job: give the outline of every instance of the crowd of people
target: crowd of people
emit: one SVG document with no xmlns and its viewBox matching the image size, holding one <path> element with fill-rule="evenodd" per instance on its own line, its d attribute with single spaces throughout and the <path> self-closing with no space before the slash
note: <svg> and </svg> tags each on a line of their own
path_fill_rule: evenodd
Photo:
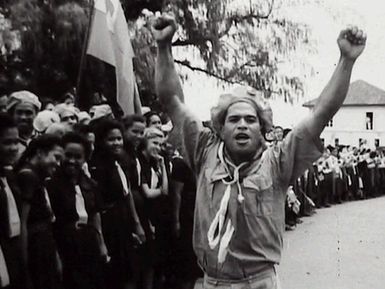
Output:
<svg viewBox="0 0 385 289">
<path fill-rule="evenodd" d="M 168 139 L 171 125 L 163 123 L 160 113 L 149 110 L 117 120 L 108 104 L 98 104 L 85 111 L 79 111 L 74 104 L 74 97 L 68 93 L 59 104 L 49 100 L 44 103 L 30 91 L 18 91 L 0 97 L 0 287 L 15 289 L 59 289 L 63 288 L 97 289 L 101 288 L 122 289 L 193 288 L 196 280 L 204 275 L 203 288 L 279 288 L 275 265 L 280 263 L 285 219 L 283 207 L 286 203 L 286 223 L 291 227 L 297 223 L 297 215 L 311 214 L 311 207 L 325 206 L 354 197 L 363 198 L 380 194 L 383 175 L 383 170 L 374 154 L 360 148 L 329 148 L 318 162 L 311 165 L 321 154 L 322 146 L 319 136 L 329 119 L 335 114 L 345 97 L 353 64 L 365 47 L 366 35 L 355 27 L 342 31 L 338 39 L 341 55 L 334 77 L 321 96 L 315 111 L 291 132 L 275 126 L 273 137 L 267 137 L 272 127 L 272 110 L 253 88 L 241 87 L 220 97 L 217 106 L 211 110 L 211 122 L 204 125 L 183 105 L 183 93 L 171 53 L 171 39 L 177 28 L 174 17 L 164 14 L 153 26 L 158 47 L 155 80 L 158 97 L 173 123 L 183 151 L 184 159 Z"/>
<path fill-rule="evenodd" d="M 334 204 L 340 204 L 347 201 L 360 200 L 381 196 L 385 194 L 385 153 L 381 148 L 371 149 L 367 146 L 365 140 L 357 147 L 346 145 L 333 146 L 329 145 L 325 147 L 323 155 L 296 180 L 290 185 L 287 194 L 287 200 L 285 209 L 286 215 L 286 230 L 293 230 L 297 224 L 302 222 L 300 217 L 309 216 L 315 213 L 317 208 L 327 208 Z M 277 126 L 274 129 L 274 143 L 281 142 L 290 130 Z"/>
<path fill-rule="evenodd" d="M 2 97 L 4 105 L 0 114 L 0 158 L 1 166 L 0 215 L 0 287 L 25 289 L 76 288 L 83 289 L 112 288 L 190 288 L 202 273 L 197 264 L 192 247 L 192 232 L 195 195 L 195 179 L 190 169 L 166 137 L 170 125 L 162 125 L 160 114 L 149 110 L 143 115 L 130 115 L 118 120 L 114 117 L 108 104 L 95 105 L 87 112 L 81 112 L 75 107 L 72 95 L 66 95 L 62 103 L 56 104 L 50 101 L 43 105 L 35 94 L 28 91 L 18 91 Z"/>
<path fill-rule="evenodd" d="M 72 95 L 66 95 L 62 103 L 53 105 L 50 101 L 43 107 L 37 96 L 28 91 L 18 91 L 2 98 L 7 100 L 1 109 L 0 118 L 1 205 L 0 257 L 1 287 L 18 288 L 96 288 L 121 288 L 192 288 L 194 282 L 202 275 L 192 248 L 192 239 L 196 185 L 192 171 L 175 148 L 167 139 L 171 124 L 162 124 L 160 113 L 144 108 L 144 115 L 131 115 L 119 120 L 115 119 L 108 104 L 103 104 L 92 107 L 89 112 L 81 112 L 75 107 Z M 300 217 L 313 215 L 316 209 L 351 200 L 357 200 L 379 196 L 385 193 L 385 154 L 380 150 L 372 151 L 363 144 L 357 148 L 348 146 L 326 147 L 323 156 L 300 177 L 288 187 L 286 205 L 286 230 L 292 230 L 301 221 Z M 275 146 L 282 142 L 290 130 L 276 126 L 267 145 Z"/>
</svg>

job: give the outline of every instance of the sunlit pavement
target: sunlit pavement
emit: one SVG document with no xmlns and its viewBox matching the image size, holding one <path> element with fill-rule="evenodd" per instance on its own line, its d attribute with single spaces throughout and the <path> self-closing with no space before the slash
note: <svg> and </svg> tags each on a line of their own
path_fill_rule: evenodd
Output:
<svg viewBox="0 0 385 289">
<path fill-rule="evenodd" d="M 285 234 L 284 250 L 281 265 L 279 269 L 282 289 L 385 289 L 385 197 L 367 200 L 350 202 L 339 205 L 335 205 L 330 208 L 319 209 L 315 215 L 311 217 L 303 218 L 303 223 L 298 225 L 296 229 Z"/>
</svg>

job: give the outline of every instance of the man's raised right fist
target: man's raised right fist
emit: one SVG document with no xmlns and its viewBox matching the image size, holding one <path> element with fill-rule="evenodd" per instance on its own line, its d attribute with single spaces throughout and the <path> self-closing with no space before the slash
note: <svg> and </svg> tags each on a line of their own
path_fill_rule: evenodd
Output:
<svg viewBox="0 0 385 289">
<path fill-rule="evenodd" d="M 156 41 L 159 43 L 166 44 L 170 44 L 177 28 L 177 24 L 175 18 L 172 14 L 168 13 L 163 13 L 159 16 L 155 17 L 152 24 L 152 32 Z"/>
</svg>

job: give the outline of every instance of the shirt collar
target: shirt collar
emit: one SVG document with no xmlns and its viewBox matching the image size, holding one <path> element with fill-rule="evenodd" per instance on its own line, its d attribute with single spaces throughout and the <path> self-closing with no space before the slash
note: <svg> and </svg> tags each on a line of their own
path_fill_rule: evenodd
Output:
<svg viewBox="0 0 385 289">
<path fill-rule="evenodd" d="M 223 147 L 223 141 L 218 147 L 216 162 L 215 166 L 212 170 L 209 176 L 210 182 L 215 182 L 227 178 L 232 178 L 231 174 L 232 174 L 232 166 L 227 166 L 222 162 L 220 160 L 221 147 Z M 253 172 L 258 170 L 260 166 L 263 154 L 267 147 L 261 146 L 257 151 L 253 159 L 240 169 L 240 175 L 242 178 Z M 230 157 L 226 153 L 224 149 L 223 151 L 225 160 L 231 161 Z"/>
</svg>

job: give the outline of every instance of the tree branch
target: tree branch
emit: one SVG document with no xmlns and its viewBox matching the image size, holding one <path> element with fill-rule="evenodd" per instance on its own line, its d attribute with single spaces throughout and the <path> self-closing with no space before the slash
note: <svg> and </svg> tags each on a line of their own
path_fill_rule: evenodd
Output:
<svg viewBox="0 0 385 289">
<path fill-rule="evenodd" d="M 254 14 L 254 12 L 252 8 L 250 8 L 250 10 L 249 14 L 245 15 L 239 15 L 235 14 L 230 17 L 226 20 L 226 28 L 222 31 L 219 34 L 219 38 L 221 38 L 227 34 L 231 28 L 234 23 L 236 23 L 251 19 L 255 19 L 257 20 L 264 19 L 268 19 L 270 16 L 272 12 L 274 5 L 274 0 L 271 0 L 268 12 L 267 13 L 263 15 L 259 14 Z"/>
<path fill-rule="evenodd" d="M 212 72 L 202 68 L 193 66 L 191 64 L 188 60 L 174 60 L 175 63 L 182 65 L 190 69 L 190 70 L 199 72 L 204 73 L 209 76 L 213 77 L 219 80 L 232 84 L 241 84 L 240 82 L 236 82 L 231 80 L 227 77 L 221 76 Z"/>
<path fill-rule="evenodd" d="M 187 59 L 185 60 L 174 60 L 175 63 L 179 64 L 188 68 L 193 71 L 204 73 L 209 76 L 225 82 L 231 84 L 235 84 L 244 85 L 246 84 L 236 81 L 231 80 L 229 79 L 233 76 L 221 76 L 219 75 L 202 68 L 198 67 L 192 66 L 188 60 Z M 268 89 L 269 90 L 262 90 L 260 91 L 268 92 L 271 94 L 281 94 L 279 93 L 281 92 Z M 247 63 L 244 63 L 243 66 L 247 66 Z"/>
<path fill-rule="evenodd" d="M 268 19 L 272 12 L 274 5 L 274 0 L 271 0 L 268 12 L 265 14 L 258 14 L 260 13 L 255 14 L 252 8 L 250 9 L 249 13 L 245 15 L 241 15 L 235 14 L 224 20 L 225 22 L 225 29 L 218 34 L 219 39 L 227 35 L 234 23 L 237 23 L 252 19 L 258 19 L 256 20 L 264 19 Z M 190 38 L 185 40 L 179 39 L 172 43 L 173 46 L 195 46 L 200 44 L 204 44 L 208 41 L 213 41 L 212 36 L 206 35 L 199 35 L 199 38 L 195 37 Z M 191 23 L 192 20 L 189 19 Z"/>
<path fill-rule="evenodd" d="M 208 37 L 203 37 L 199 39 L 200 40 L 191 38 L 189 39 L 183 40 L 179 38 L 171 44 L 173 45 L 171 46 L 195 46 L 200 44 L 204 44 L 207 41 L 212 40 Z"/>
</svg>

